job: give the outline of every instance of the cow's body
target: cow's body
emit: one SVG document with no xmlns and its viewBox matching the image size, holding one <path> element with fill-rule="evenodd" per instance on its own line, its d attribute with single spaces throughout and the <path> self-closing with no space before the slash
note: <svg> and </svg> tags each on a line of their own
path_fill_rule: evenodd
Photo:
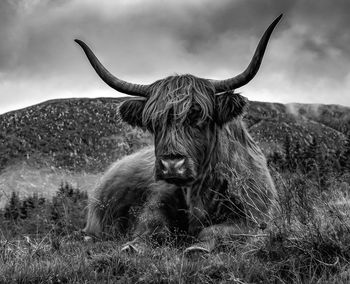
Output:
<svg viewBox="0 0 350 284">
<path fill-rule="evenodd" d="M 129 83 L 114 76 L 108 72 L 85 43 L 77 41 L 83 49 L 92 65 L 101 78 L 109 85 L 120 92 L 143 97 L 143 99 L 132 99 L 122 103 L 119 110 L 122 119 L 131 125 L 145 128 L 154 135 L 154 148 L 149 148 L 127 157 L 116 163 L 102 179 L 94 194 L 90 199 L 86 233 L 99 236 L 104 232 L 115 233 L 124 233 L 130 226 L 133 236 L 133 241 L 126 244 L 123 249 L 141 250 L 146 239 L 161 241 L 180 232 L 198 239 L 199 243 L 186 250 L 211 251 L 222 238 L 239 235 L 253 229 L 263 228 L 270 217 L 269 213 L 276 196 L 276 192 L 263 154 L 246 130 L 242 118 L 247 100 L 233 90 L 248 83 L 258 71 L 270 36 L 281 15 L 268 27 L 260 41 L 252 59 L 246 70 L 237 76 L 224 80 L 215 80 L 199 78 L 192 75 L 179 75 L 171 76 L 148 85 L 141 85 Z M 132 211 L 135 207 L 140 209 Z"/>
<path fill-rule="evenodd" d="M 149 147 L 131 155 L 127 156 L 113 164 L 101 179 L 89 200 L 87 224 L 84 230 L 88 234 L 96 236 L 100 236 L 104 230 L 108 235 L 113 234 L 124 233 L 129 225 L 129 220 L 133 217 L 128 210 L 132 207 L 138 206 L 144 203 L 147 197 L 145 195 L 150 188 L 152 183 L 154 183 L 154 151 L 153 147 Z"/>
<path fill-rule="evenodd" d="M 256 230 L 269 221 L 271 206 L 276 198 L 276 191 L 270 175 L 266 165 L 265 157 L 247 132 L 241 120 L 236 120 L 222 128 L 218 130 L 217 161 L 213 161 L 212 171 L 207 174 L 212 178 L 200 187 L 185 187 L 177 186 L 161 181 L 154 181 L 154 170 L 155 156 L 153 147 L 146 148 L 115 163 L 103 177 L 90 200 L 88 217 L 85 232 L 91 235 L 101 236 L 102 232 L 114 236 L 119 233 L 124 233 L 132 227 L 134 238 L 144 235 L 150 236 L 175 230 L 184 232 L 193 237 L 199 237 L 201 242 L 212 238 L 212 229 L 219 228 L 219 235 L 226 234 L 230 237 L 236 233 L 240 234 L 252 229 Z M 135 207 L 140 210 L 131 210 Z M 138 225 L 133 226 L 134 222 Z"/>
</svg>

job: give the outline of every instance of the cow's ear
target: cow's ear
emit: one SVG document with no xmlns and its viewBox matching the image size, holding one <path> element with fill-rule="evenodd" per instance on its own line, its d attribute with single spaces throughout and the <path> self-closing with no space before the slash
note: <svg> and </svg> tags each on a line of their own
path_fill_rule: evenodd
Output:
<svg viewBox="0 0 350 284">
<path fill-rule="evenodd" d="M 125 101 L 120 105 L 119 110 L 120 115 L 123 121 L 133 126 L 143 127 L 142 120 L 142 114 L 146 101 L 145 99 L 132 99 Z"/>
<path fill-rule="evenodd" d="M 248 100 L 244 97 L 239 94 L 232 91 L 229 91 L 219 95 L 215 95 L 216 113 L 215 118 L 215 122 L 220 126 L 221 126 L 239 116 L 243 114 L 245 110 Z"/>
</svg>

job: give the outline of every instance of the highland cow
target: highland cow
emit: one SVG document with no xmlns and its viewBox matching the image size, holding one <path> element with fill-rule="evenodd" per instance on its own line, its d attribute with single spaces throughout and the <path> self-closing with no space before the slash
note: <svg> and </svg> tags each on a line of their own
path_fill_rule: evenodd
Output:
<svg viewBox="0 0 350 284">
<path fill-rule="evenodd" d="M 233 91 L 248 83 L 256 74 L 260 66 L 270 35 L 282 16 L 281 14 L 267 29 L 261 39 L 250 63 L 246 70 L 237 76 L 224 80 L 216 80 L 199 78 L 192 75 L 177 75 L 168 77 L 149 85 L 132 84 L 115 77 L 105 69 L 86 44 L 79 40 L 75 40 L 83 49 L 96 72 L 109 86 L 125 94 L 143 97 L 130 99 L 122 103 L 119 109 L 121 118 L 130 125 L 141 127 L 154 135 L 154 146 L 142 150 L 115 163 L 104 176 L 90 200 L 87 224 L 84 230 L 88 234 L 98 236 L 112 231 L 122 234 L 131 231 L 132 240 L 123 246 L 124 250 L 142 251 L 147 240 L 155 240 L 160 242 L 168 237 L 182 232 L 196 239 L 196 243 L 187 248 L 186 252 L 200 251 L 209 253 L 223 240 L 255 230 L 263 229 L 270 218 L 270 212 L 276 197 L 276 191 L 268 169 L 264 155 L 248 133 L 242 121 L 242 115 L 246 109 L 247 99 Z"/>
</svg>

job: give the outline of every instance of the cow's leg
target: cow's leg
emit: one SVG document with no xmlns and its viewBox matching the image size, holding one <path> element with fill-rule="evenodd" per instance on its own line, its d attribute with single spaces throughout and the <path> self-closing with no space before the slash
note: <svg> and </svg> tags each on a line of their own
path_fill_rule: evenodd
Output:
<svg viewBox="0 0 350 284">
<path fill-rule="evenodd" d="M 247 235 L 250 235 L 260 229 L 265 229 L 271 218 L 271 212 L 275 205 L 275 189 L 270 191 L 262 186 L 255 185 L 254 180 L 248 180 L 250 187 L 244 185 L 235 191 L 240 192 L 239 196 L 234 195 L 226 196 L 218 191 L 213 191 L 213 196 L 209 199 L 213 201 L 208 204 L 209 219 L 213 225 L 203 228 L 198 235 L 199 242 L 187 248 L 185 252 L 188 253 L 199 251 L 204 252 L 210 252 L 215 248 L 230 241 L 237 239 L 246 239 Z M 217 222 L 223 215 L 227 220 Z"/>
<path fill-rule="evenodd" d="M 222 223 L 209 226 L 204 228 L 199 232 L 198 237 L 199 242 L 189 247 L 185 251 L 185 253 L 200 252 L 204 252 L 209 253 L 214 249 L 231 241 L 239 239 L 246 239 L 246 237 L 252 235 L 260 229 L 264 230 L 269 219 L 269 212 L 266 213 L 262 210 L 248 210 L 245 208 L 238 208 L 238 206 L 234 206 L 234 208 L 227 207 L 232 213 L 231 218 L 228 218 L 229 221 Z M 237 208 L 239 212 L 235 212 Z"/>
<path fill-rule="evenodd" d="M 130 207 L 136 208 L 142 205 L 146 196 L 147 196 L 146 189 L 135 188 L 131 189 L 125 188 L 119 188 L 118 190 L 109 192 L 111 193 L 105 196 L 101 195 L 96 198 L 91 198 L 90 202 L 88 206 L 87 222 L 83 232 L 88 235 L 99 238 L 103 236 L 116 237 L 123 235 L 128 231 L 131 220 L 136 218 L 130 212 Z"/>
<path fill-rule="evenodd" d="M 252 228 L 249 228 L 249 225 L 243 223 L 239 224 L 227 224 L 219 224 L 210 226 L 202 229 L 198 236 L 198 243 L 196 243 L 185 250 L 185 254 L 189 254 L 197 252 L 209 253 L 219 246 L 226 244 L 230 241 L 244 238 L 251 232 Z"/>
<path fill-rule="evenodd" d="M 87 236 L 91 237 L 96 237 L 100 238 L 102 235 L 102 227 L 100 215 L 98 207 L 96 203 L 92 202 L 89 203 L 88 208 L 87 220 L 85 228 L 82 230 Z"/>
<path fill-rule="evenodd" d="M 159 243 L 164 242 L 174 231 L 174 229 L 182 230 L 186 230 L 188 225 L 187 224 L 186 212 L 183 206 L 184 202 L 181 190 L 175 186 L 161 182 L 154 185 L 152 189 L 153 193 L 148 201 L 145 205 L 145 207 L 139 218 L 133 237 L 132 241 L 127 243 L 122 247 L 122 251 L 131 251 L 142 252 L 145 247 L 145 243 L 149 241 Z"/>
</svg>

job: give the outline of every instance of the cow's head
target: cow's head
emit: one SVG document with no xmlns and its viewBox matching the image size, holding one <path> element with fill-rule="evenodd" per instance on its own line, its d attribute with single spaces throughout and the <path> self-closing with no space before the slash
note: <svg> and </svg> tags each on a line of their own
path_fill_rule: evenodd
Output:
<svg viewBox="0 0 350 284">
<path fill-rule="evenodd" d="M 245 98 L 233 92 L 233 90 L 247 84 L 256 74 L 260 66 L 270 35 L 282 16 L 282 14 L 271 24 L 262 37 L 251 61 L 245 71 L 235 77 L 224 80 L 215 80 L 198 78 L 191 75 L 177 75 L 166 78 L 149 85 L 141 85 L 129 83 L 114 76 L 106 70 L 86 44 L 79 40 L 76 40 L 85 52 L 91 64 L 102 79 L 111 87 L 126 94 L 144 97 L 125 101 L 120 107 L 120 114 L 123 120 L 131 125 L 146 128 L 154 135 L 155 142 L 156 170 L 156 179 L 161 179 L 171 183 L 184 185 L 194 181 L 204 170 L 216 144 L 216 130 L 242 113 L 246 102 Z"/>
<path fill-rule="evenodd" d="M 216 143 L 216 129 L 242 113 L 246 100 L 241 96 L 232 92 L 226 92 L 216 96 L 214 85 L 208 80 L 197 78 L 191 75 L 180 75 L 170 77 L 156 82 L 150 87 L 147 99 L 134 99 L 126 101 L 120 106 L 120 113 L 123 120 L 132 125 L 146 128 L 154 135 L 156 163 L 156 179 L 163 179 L 171 183 L 184 184 L 194 181 L 205 169 Z"/>
</svg>

